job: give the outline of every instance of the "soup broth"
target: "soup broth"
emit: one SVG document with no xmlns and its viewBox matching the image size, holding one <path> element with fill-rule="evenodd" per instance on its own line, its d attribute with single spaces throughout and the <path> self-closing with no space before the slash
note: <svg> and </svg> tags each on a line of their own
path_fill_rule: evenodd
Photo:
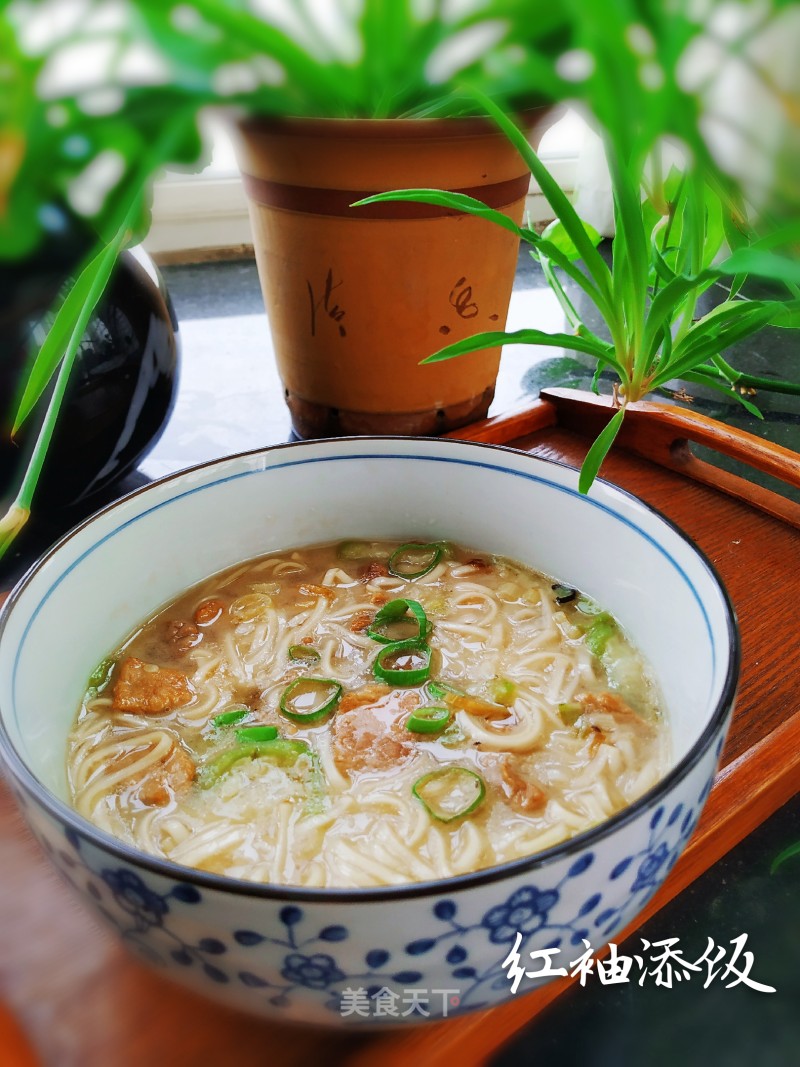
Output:
<svg viewBox="0 0 800 1067">
<path fill-rule="evenodd" d="M 275 554 L 237 566 L 197 586 L 148 621 L 92 675 L 68 743 L 68 774 L 74 805 L 90 821 L 148 853 L 203 870 L 256 881 L 322 887 L 360 887 L 440 879 L 517 859 L 551 846 L 604 821 L 652 787 L 666 769 L 667 731 L 656 687 L 647 666 L 615 620 L 587 597 L 513 561 L 445 543 L 347 542 Z"/>
</svg>

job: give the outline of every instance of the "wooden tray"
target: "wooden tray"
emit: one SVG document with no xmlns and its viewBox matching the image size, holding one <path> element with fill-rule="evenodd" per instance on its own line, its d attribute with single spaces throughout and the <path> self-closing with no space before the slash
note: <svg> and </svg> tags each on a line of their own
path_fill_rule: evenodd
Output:
<svg viewBox="0 0 800 1067">
<path fill-rule="evenodd" d="M 0 993 L 34 1041 L 46 1067 L 136 1067 L 154 1061 L 185 1067 L 192 1064 L 287 1067 L 321 1062 L 364 1067 L 479 1065 L 570 984 L 563 979 L 487 1012 L 412 1030 L 374 1037 L 321 1033 L 254 1021 L 198 999 L 141 967 L 86 914 L 50 869 L 17 816 L 7 791 L 0 783 L 0 917 L 4 942 L 0 961 Z M 731 594 L 741 626 L 743 663 L 739 700 L 718 776 L 702 818 L 682 858 L 635 925 L 649 918 L 800 789 L 800 697 L 790 657 L 800 646 L 800 505 L 702 462 L 691 453 L 691 441 L 708 446 L 800 488 L 800 456 L 682 409 L 642 402 L 630 409 L 618 447 L 604 465 L 603 476 L 640 496 L 682 527 L 711 558 Z M 590 436 L 610 417 L 609 403 L 582 393 L 554 390 L 523 410 L 477 424 L 452 436 L 514 446 L 545 458 L 580 465 Z"/>
</svg>

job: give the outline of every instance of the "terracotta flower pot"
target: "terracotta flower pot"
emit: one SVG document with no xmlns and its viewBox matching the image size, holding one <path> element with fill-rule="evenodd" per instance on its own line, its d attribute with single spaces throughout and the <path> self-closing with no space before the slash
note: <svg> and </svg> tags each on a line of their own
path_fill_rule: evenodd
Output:
<svg viewBox="0 0 800 1067">
<path fill-rule="evenodd" d="M 518 153 L 490 123 L 478 119 L 413 120 L 252 119 L 240 124 L 239 159 L 248 197 L 258 266 L 279 369 L 296 433 L 303 437 L 353 433 L 436 434 L 484 416 L 492 400 L 500 353 L 498 349 L 420 368 L 419 361 L 445 344 L 484 330 L 504 328 L 517 260 L 518 242 L 514 235 L 491 223 L 437 207 L 410 203 L 387 203 L 351 209 L 352 202 L 372 193 L 400 188 L 427 187 L 466 192 L 521 222 L 530 173 Z M 529 116 L 543 128 L 546 108 Z"/>
</svg>

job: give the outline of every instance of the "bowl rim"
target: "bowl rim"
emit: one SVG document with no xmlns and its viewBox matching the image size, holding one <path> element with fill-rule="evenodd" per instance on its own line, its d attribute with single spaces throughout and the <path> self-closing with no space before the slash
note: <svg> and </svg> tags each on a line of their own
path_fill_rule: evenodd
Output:
<svg viewBox="0 0 800 1067">
<path fill-rule="evenodd" d="M 720 694 L 703 732 L 683 757 L 643 795 L 601 823 L 544 850 L 497 865 L 440 879 L 376 887 L 315 887 L 259 882 L 208 872 L 148 854 L 97 827 L 53 793 L 29 768 L 8 735 L 3 710 L 0 706 L 0 761 L 51 816 L 95 847 L 131 865 L 178 883 L 188 883 L 221 893 L 279 901 L 327 904 L 355 902 L 375 903 L 456 893 L 533 872 L 590 848 L 661 804 L 674 786 L 678 785 L 699 763 L 722 728 L 735 700 L 741 664 L 741 643 L 735 607 L 715 566 L 687 533 L 662 512 L 633 493 L 603 478 L 595 479 L 603 488 L 628 499 L 661 521 L 692 551 L 719 590 L 724 613 L 730 658 Z M 466 439 L 392 435 L 353 435 L 344 437 L 290 441 L 207 460 L 159 478 L 137 488 L 97 510 L 66 533 L 26 570 L 0 608 L 0 642 L 14 607 L 32 580 L 62 548 L 96 521 L 150 491 L 224 464 L 251 459 L 287 449 L 393 441 L 486 449 L 532 460 L 539 464 L 577 473 L 577 468 L 567 463 L 533 455 L 524 449 Z"/>
</svg>

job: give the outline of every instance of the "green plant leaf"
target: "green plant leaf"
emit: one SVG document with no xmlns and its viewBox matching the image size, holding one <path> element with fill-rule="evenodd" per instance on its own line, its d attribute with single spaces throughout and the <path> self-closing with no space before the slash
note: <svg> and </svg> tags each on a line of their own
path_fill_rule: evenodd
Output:
<svg viewBox="0 0 800 1067">
<path fill-rule="evenodd" d="M 595 247 L 585 229 L 583 224 L 566 195 L 531 146 L 524 134 L 496 104 L 484 94 L 476 91 L 474 95 L 476 100 L 487 112 L 515 146 L 527 165 L 556 216 L 563 224 L 579 252 L 588 271 L 605 299 L 611 300 L 609 268 Z"/>
<path fill-rule="evenodd" d="M 148 149 L 122 191 L 118 192 L 109 218 L 113 225 L 113 233 L 108 241 L 100 236 L 58 311 L 42 346 L 30 368 L 24 391 L 15 416 L 12 434 L 16 433 L 30 414 L 46 388 L 62 359 L 72 361 L 91 317 L 107 285 L 120 251 L 132 236 L 142 217 L 144 201 L 143 189 L 164 160 L 171 158 L 176 148 L 186 141 L 188 128 L 194 125 L 193 113 L 179 110 L 165 124 L 154 144 Z"/>
<path fill-rule="evenodd" d="M 551 246 L 559 251 L 571 261 L 581 258 L 581 252 L 563 222 L 559 219 L 555 219 L 544 230 L 541 236 Z M 587 236 L 595 247 L 602 241 L 602 235 L 590 224 L 583 220 L 579 220 Z"/>
<path fill-rule="evenodd" d="M 302 86 L 307 100 L 316 104 L 312 111 L 330 114 L 346 113 L 351 100 L 352 80 L 343 76 L 335 63 L 322 61 L 277 27 L 274 22 L 258 17 L 241 5 L 220 0 L 192 0 L 190 8 L 219 34 L 219 38 L 196 42 L 195 70 L 205 84 L 209 75 L 227 62 L 252 60 L 260 55 L 268 56 L 284 69 L 288 86 Z M 152 21 L 158 43 L 170 42 L 165 54 L 170 55 L 175 46 L 187 33 L 175 29 L 172 19 L 172 5 L 159 0 L 140 0 L 135 7 Z M 267 113 L 272 113 L 269 107 L 270 87 L 265 87 L 260 97 Z M 284 95 L 278 92 L 278 101 Z"/>
<path fill-rule="evenodd" d="M 656 275 L 662 281 L 668 283 L 677 277 L 675 271 L 669 266 L 663 253 L 669 250 L 667 249 L 660 250 L 654 247 L 652 250 L 653 256 L 653 263 Z"/>
<path fill-rule="evenodd" d="M 12 435 L 16 434 L 33 410 L 45 390 L 62 359 L 72 360 L 81 342 L 90 318 L 103 294 L 115 265 L 126 231 L 122 231 L 118 240 L 96 252 L 77 277 L 54 320 L 31 368 L 15 418 Z"/>
<path fill-rule="evenodd" d="M 704 273 L 695 277 L 676 276 L 661 289 L 652 301 L 646 316 L 645 327 L 641 343 L 649 359 L 653 356 L 664 326 L 672 323 L 675 318 L 675 312 L 685 296 L 698 288 L 708 275 Z"/>
<path fill-rule="evenodd" d="M 766 250 L 754 247 L 739 249 L 715 268 L 718 272 L 725 275 L 736 275 L 743 274 L 785 283 L 800 284 L 800 261 Z"/>
<path fill-rule="evenodd" d="M 586 353 L 600 359 L 617 368 L 612 346 L 584 330 L 581 335 L 558 333 L 549 333 L 533 329 L 524 329 L 512 332 L 498 331 L 484 332 L 451 344 L 420 361 L 421 365 L 444 361 L 462 355 L 506 344 L 528 344 L 562 348 Z"/>
<path fill-rule="evenodd" d="M 774 311 L 773 316 L 769 319 L 768 324 L 774 326 L 785 328 L 800 328 L 800 300 L 796 300 L 773 303 Z"/>
<path fill-rule="evenodd" d="M 640 183 L 635 182 L 623 161 L 614 152 L 606 151 L 612 178 L 612 189 L 614 200 L 615 236 L 612 248 L 612 281 L 615 304 L 624 310 L 624 321 L 627 350 L 633 354 L 634 374 L 643 377 L 647 364 L 647 352 L 642 342 L 648 295 L 649 261 L 648 251 L 650 246 L 643 218 Z"/>
<path fill-rule="evenodd" d="M 495 209 L 490 208 L 480 200 L 466 194 L 433 189 L 415 188 L 375 194 L 355 202 L 349 206 L 358 207 L 380 202 L 405 201 L 424 203 L 447 208 L 491 221 L 519 237 L 524 232 L 512 219 Z"/>
<path fill-rule="evenodd" d="M 770 873 L 773 874 L 788 860 L 800 854 L 800 842 L 796 842 L 780 852 L 773 861 L 770 867 Z"/>
<path fill-rule="evenodd" d="M 771 306 L 755 302 L 742 302 L 741 308 L 726 308 L 715 314 L 711 313 L 694 325 L 673 351 L 673 356 L 669 363 L 662 363 L 651 383 L 653 388 L 672 378 L 686 377 L 686 372 L 694 369 L 730 346 L 757 332 L 768 323 L 773 313 Z"/>
<path fill-rule="evenodd" d="M 579 478 L 579 492 L 584 495 L 588 493 L 621 427 L 624 418 L 625 408 L 621 406 L 615 413 L 609 422 L 593 443 L 582 465 Z"/>
<path fill-rule="evenodd" d="M 701 365 L 697 370 L 703 373 L 713 375 L 716 380 L 721 380 L 732 386 L 747 389 L 752 388 L 758 390 L 770 391 L 792 395 L 800 396 L 800 382 L 764 376 L 753 375 L 738 370 L 730 365 L 720 354 L 711 357 L 711 361 Z"/>
<path fill-rule="evenodd" d="M 680 379 L 692 383 L 701 384 L 722 393 L 737 402 L 756 418 L 763 421 L 764 416 L 758 407 L 736 390 L 707 374 L 700 368 L 694 371 L 686 372 Z"/>
<path fill-rule="evenodd" d="M 583 324 L 574 305 L 567 294 L 565 289 L 555 272 L 551 259 L 532 249 L 531 256 L 538 261 L 543 271 L 545 278 L 560 304 L 570 326 L 576 330 Z"/>
</svg>

